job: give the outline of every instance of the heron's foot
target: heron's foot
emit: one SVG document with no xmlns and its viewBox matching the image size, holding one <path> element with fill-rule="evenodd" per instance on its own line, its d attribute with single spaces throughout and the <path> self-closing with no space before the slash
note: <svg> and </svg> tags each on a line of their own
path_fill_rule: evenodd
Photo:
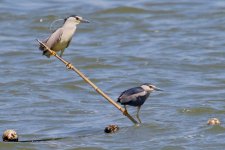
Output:
<svg viewBox="0 0 225 150">
<path fill-rule="evenodd" d="M 138 116 L 137 120 L 138 118 L 139 124 L 142 124 L 141 120 Z"/>
<path fill-rule="evenodd" d="M 136 127 L 140 127 L 142 125 L 140 123 L 136 123 L 135 125 Z"/>
<path fill-rule="evenodd" d="M 51 50 L 50 55 L 55 56 L 56 56 L 56 52 Z"/>
<path fill-rule="evenodd" d="M 127 116 L 128 115 L 128 111 L 126 109 L 123 111 L 123 115 Z"/>
<path fill-rule="evenodd" d="M 67 69 L 72 69 L 72 67 L 73 67 L 71 63 L 67 63 L 66 65 Z"/>
<path fill-rule="evenodd" d="M 140 124 L 142 124 L 141 120 L 138 114 L 136 116 Z"/>
</svg>

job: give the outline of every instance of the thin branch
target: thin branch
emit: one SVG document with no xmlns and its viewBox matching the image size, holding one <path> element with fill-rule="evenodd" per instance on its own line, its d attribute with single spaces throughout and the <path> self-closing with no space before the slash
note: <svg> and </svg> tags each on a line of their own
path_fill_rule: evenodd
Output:
<svg viewBox="0 0 225 150">
<path fill-rule="evenodd" d="M 105 98 L 107 100 L 112 104 L 126 116 L 135 124 L 137 125 L 138 123 L 126 110 L 119 105 L 106 94 L 99 88 L 90 80 L 81 72 L 75 67 L 70 63 L 65 60 L 58 55 L 57 54 L 57 53 L 53 51 L 49 48 L 43 43 L 39 40 L 37 40 L 40 44 L 44 46 L 46 50 L 48 50 L 51 54 L 52 55 L 59 59 L 59 60 L 65 64 L 68 69 L 72 70 L 78 74 L 82 79 L 95 89 L 95 91 Z"/>
</svg>

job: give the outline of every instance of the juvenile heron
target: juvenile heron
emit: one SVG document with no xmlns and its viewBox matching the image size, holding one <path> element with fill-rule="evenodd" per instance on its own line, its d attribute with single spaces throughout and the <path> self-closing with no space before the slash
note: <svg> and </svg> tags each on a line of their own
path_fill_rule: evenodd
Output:
<svg viewBox="0 0 225 150">
<path fill-rule="evenodd" d="M 133 106 L 137 107 L 137 112 L 136 116 L 140 123 L 141 123 L 141 121 L 139 117 L 139 112 L 141 107 L 144 103 L 145 101 L 149 96 L 151 92 L 156 91 L 162 91 L 162 90 L 151 84 L 145 83 L 138 87 L 135 87 L 127 90 L 121 93 L 121 95 L 119 97 L 117 102 L 122 103 L 120 104 L 124 105 L 125 111 L 127 111 L 126 106 L 127 105 Z"/>
<path fill-rule="evenodd" d="M 61 58 L 62 56 L 64 51 L 69 45 L 76 30 L 76 26 L 81 23 L 89 23 L 89 21 L 82 18 L 82 17 L 74 15 L 72 15 L 64 19 L 64 23 L 63 26 L 54 31 L 46 40 L 42 41 L 42 42 L 52 50 L 56 52 L 57 52 L 61 51 L 60 56 Z M 49 58 L 51 54 L 50 53 L 50 52 L 45 49 L 44 46 L 40 45 L 39 48 L 39 49 L 43 51 L 43 55 L 47 56 Z"/>
</svg>

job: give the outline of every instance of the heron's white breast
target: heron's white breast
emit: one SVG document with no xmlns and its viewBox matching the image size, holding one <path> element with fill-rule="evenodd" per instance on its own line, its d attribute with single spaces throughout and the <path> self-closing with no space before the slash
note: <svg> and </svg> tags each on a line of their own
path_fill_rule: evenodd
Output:
<svg viewBox="0 0 225 150">
<path fill-rule="evenodd" d="M 62 34 L 60 42 L 62 43 L 66 43 L 71 40 L 73 36 L 76 29 L 77 28 L 72 27 L 74 28 L 63 28 L 63 34 Z"/>
<path fill-rule="evenodd" d="M 67 47 L 68 43 L 72 38 L 76 29 L 74 28 L 63 28 L 63 32 L 61 36 L 60 41 L 54 46 L 54 50 L 57 51 L 63 50 Z"/>
</svg>

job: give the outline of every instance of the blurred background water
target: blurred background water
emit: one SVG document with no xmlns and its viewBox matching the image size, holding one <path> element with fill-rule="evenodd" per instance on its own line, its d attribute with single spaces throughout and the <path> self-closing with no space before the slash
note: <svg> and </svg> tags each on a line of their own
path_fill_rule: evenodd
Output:
<svg viewBox="0 0 225 150">
<path fill-rule="evenodd" d="M 20 140 L 30 140 L 50 138 L 62 138 L 57 140 L 33 143 L 0 143 L 0 149 L 43 149 L 47 150 L 54 149 L 68 150 L 83 149 L 93 150 L 98 149 L 159 149 L 166 150 L 201 149 L 224 149 L 225 132 L 224 123 L 225 107 L 224 103 L 225 91 L 225 39 L 225 2 L 221 0 L 214 1 L 208 0 L 191 1 L 187 0 L 159 0 L 119 1 L 89 0 L 85 1 L 69 0 L 62 1 L 56 0 L 35 1 L 25 0 L 16 1 L 6 0 L 0 0 L 0 39 L 1 43 L 0 52 L 0 134 L 6 129 L 15 129 L 20 136 Z M 69 48 L 64 52 L 64 58 L 76 66 L 96 84 L 111 97 L 116 100 L 120 93 L 126 89 L 148 82 L 152 83 L 165 90 L 164 92 L 157 92 L 153 93 L 142 108 L 140 117 L 142 118 L 143 123 L 140 127 L 136 127 L 122 114 L 100 96 L 76 74 L 67 70 L 63 64 L 53 57 L 49 59 L 43 56 L 38 49 L 38 45 L 35 39 L 43 39 L 49 36 L 51 22 L 57 19 L 64 18 L 72 14 L 77 14 L 91 21 L 91 24 L 80 24 Z M 103 131 L 108 124 L 118 124 L 121 130 L 115 134 L 107 135 Z M 206 125 L 207 120 L 212 117 L 218 117 L 223 125 L 212 127 Z M 136 112 L 136 108 L 128 107 L 129 111 L 133 116 Z"/>
</svg>

